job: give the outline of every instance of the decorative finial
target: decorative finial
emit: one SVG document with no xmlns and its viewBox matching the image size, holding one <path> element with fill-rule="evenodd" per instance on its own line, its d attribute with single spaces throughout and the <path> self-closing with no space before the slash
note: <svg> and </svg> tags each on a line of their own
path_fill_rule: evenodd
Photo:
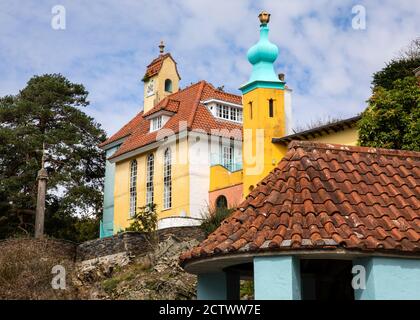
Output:
<svg viewBox="0 0 420 320">
<path fill-rule="evenodd" d="M 263 11 L 258 15 L 259 21 L 260 19 L 261 24 L 265 25 L 269 23 L 271 14 L 270 15 L 267 11 Z"/>
<path fill-rule="evenodd" d="M 164 52 L 164 50 L 165 46 L 163 41 L 162 39 L 159 46 L 160 54 L 163 54 Z"/>
</svg>

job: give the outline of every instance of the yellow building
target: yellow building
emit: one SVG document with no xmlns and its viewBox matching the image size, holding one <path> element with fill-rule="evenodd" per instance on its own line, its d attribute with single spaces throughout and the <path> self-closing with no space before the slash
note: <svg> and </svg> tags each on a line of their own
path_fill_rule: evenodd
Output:
<svg viewBox="0 0 420 320">
<path fill-rule="evenodd" d="M 180 78 L 175 61 L 169 53 L 164 53 L 164 45 L 160 45 L 160 55 L 147 66 L 144 78 L 144 109 L 101 145 L 107 156 L 104 197 L 104 213 L 101 225 L 101 237 L 109 236 L 128 227 L 131 222 L 131 218 L 140 207 L 153 203 L 157 206 L 159 228 L 198 225 L 210 207 L 235 206 L 273 169 L 286 153 L 288 141 L 297 140 L 307 140 L 354 145 L 357 141 L 356 117 L 298 133 L 292 133 L 292 90 L 285 84 L 284 75 L 275 74 L 273 66 L 278 54 L 278 48 L 268 40 L 268 31 L 269 14 L 263 12 L 260 16 L 260 41 L 248 50 L 248 59 L 254 68 L 248 82 L 241 86 L 242 96 L 228 93 L 204 81 L 198 82 L 180 90 L 179 85 Z"/>
</svg>

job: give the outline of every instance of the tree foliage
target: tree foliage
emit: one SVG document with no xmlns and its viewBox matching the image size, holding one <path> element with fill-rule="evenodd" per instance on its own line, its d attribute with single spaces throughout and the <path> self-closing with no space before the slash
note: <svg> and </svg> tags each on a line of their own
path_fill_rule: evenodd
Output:
<svg viewBox="0 0 420 320">
<path fill-rule="evenodd" d="M 157 224 L 158 218 L 157 220 L 156 204 L 152 204 L 141 207 L 139 207 L 134 216 L 130 219 L 131 221 L 130 226 L 124 230 L 127 231 L 143 232 L 150 233 L 155 232 L 157 228 Z"/>
<path fill-rule="evenodd" d="M 101 213 L 104 170 L 104 155 L 97 145 L 105 139 L 105 133 L 95 121 L 81 110 L 89 104 L 87 98 L 88 94 L 83 85 L 71 82 L 60 74 L 47 74 L 32 77 L 24 88 L 16 96 L 7 96 L 0 98 L 0 237 L 7 237 L 19 231 L 31 233 L 33 229 L 37 187 L 36 177 L 41 164 L 43 142 L 46 146 L 45 152 L 46 158 L 45 166 L 48 173 L 46 208 L 46 233 L 52 236 L 71 238 L 72 231 L 76 233 L 71 240 L 78 237 L 76 227 L 83 221 L 97 225 Z"/>
<path fill-rule="evenodd" d="M 365 146 L 412 150 L 420 151 L 420 83 L 413 73 L 416 68 L 420 66 L 420 38 L 417 38 L 400 52 L 400 56 L 389 63 L 384 68 L 373 75 L 373 82 L 372 95 L 368 101 L 368 108 L 363 112 L 362 117 L 359 123 L 359 144 Z"/>
<path fill-rule="evenodd" d="M 372 83 L 374 88 L 381 87 L 388 90 L 394 88 L 394 82 L 399 79 L 403 79 L 407 77 L 413 77 L 413 70 L 420 66 L 420 57 L 415 58 L 402 58 L 394 60 L 387 64 L 381 71 L 377 72 L 373 75 L 373 79 Z"/>
<path fill-rule="evenodd" d="M 388 90 L 378 86 L 369 100 L 369 106 L 363 114 L 359 124 L 359 141 L 361 145 L 366 146 L 411 150 L 420 151 L 420 89 L 416 77 L 407 77 L 396 81 L 395 80 L 393 88 Z"/>
</svg>

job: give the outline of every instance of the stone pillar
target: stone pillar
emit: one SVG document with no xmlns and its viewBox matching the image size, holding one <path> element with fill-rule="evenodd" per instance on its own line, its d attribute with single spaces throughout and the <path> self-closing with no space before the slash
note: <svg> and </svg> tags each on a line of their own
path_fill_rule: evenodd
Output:
<svg viewBox="0 0 420 320">
<path fill-rule="evenodd" d="M 366 282 L 365 289 L 355 289 L 355 299 L 360 300 L 399 300 L 403 299 L 412 300 L 420 300 L 420 259 L 408 259 L 381 257 L 371 257 L 373 258 L 358 259 L 353 262 L 354 265 L 359 265 L 363 266 L 366 274 Z"/>
<path fill-rule="evenodd" d="M 42 238 L 44 235 L 44 230 L 45 208 L 46 185 L 48 177 L 46 169 L 42 167 L 38 172 L 37 181 L 38 179 L 38 184 L 37 201 L 36 206 L 35 229 L 35 238 Z"/>
<path fill-rule="evenodd" d="M 240 298 L 239 291 L 239 274 L 235 273 L 228 272 L 219 272 L 215 273 L 198 274 L 197 295 L 197 300 L 237 300 Z"/>
<path fill-rule="evenodd" d="M 254 258 L 254 288 L 255 300 L 301 300 L 300 268 L 299 260 L 291 256 L 263 256 Z"/>
</svg>

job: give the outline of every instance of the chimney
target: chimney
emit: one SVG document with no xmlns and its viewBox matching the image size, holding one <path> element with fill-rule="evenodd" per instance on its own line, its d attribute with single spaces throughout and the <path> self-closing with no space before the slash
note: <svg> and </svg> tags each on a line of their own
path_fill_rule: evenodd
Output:
<svg viewBox="0 0 420 320">
<path fill-rule="evenodd" d="M 283 82 L 285 82 L 285 74 L 283 73 L 279 73 L 278 76 L 279 80 Z"/>
</svg>

